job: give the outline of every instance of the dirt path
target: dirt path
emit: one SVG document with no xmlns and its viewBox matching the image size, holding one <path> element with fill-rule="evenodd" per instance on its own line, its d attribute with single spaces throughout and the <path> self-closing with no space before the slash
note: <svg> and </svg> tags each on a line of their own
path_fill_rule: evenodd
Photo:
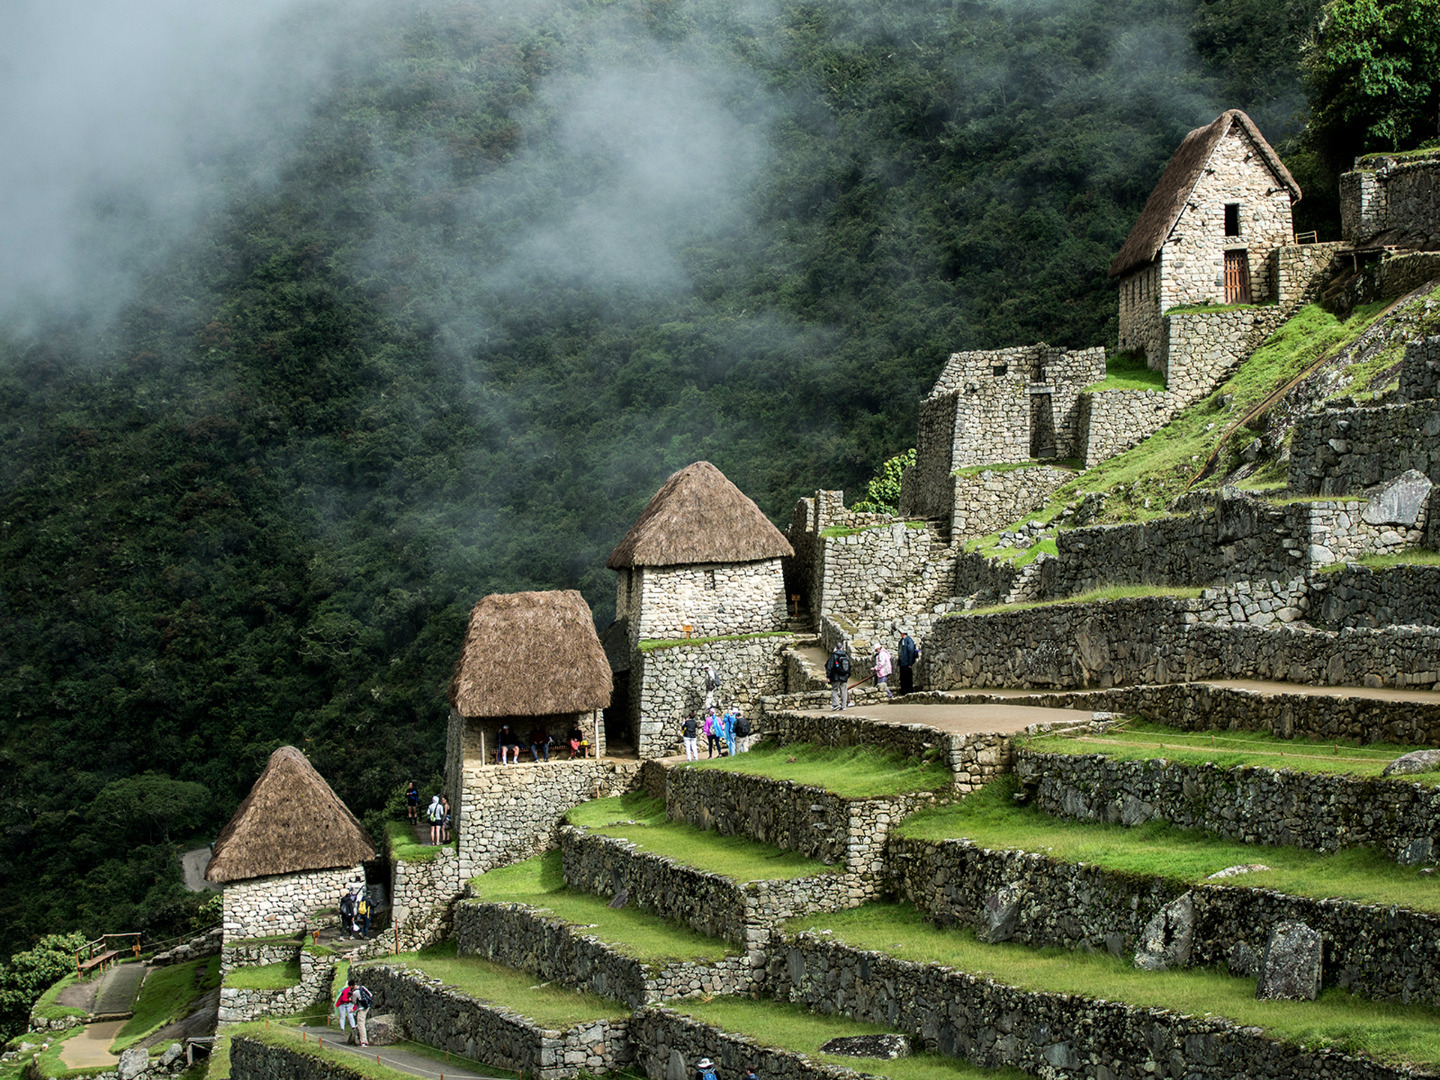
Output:
<svg viewBox="0 0 1440 1080">
<path fill-rule="evenodd" d="M 96 976 L 85 980 L 78 981 L 62 989 L 57 996 L 58 1005 L 85 1010 L 87 1014 L 92 1013 L 97 991 L 101 982 L 101 977 Z"/>
<path fill-rule="evenodd" d="M 59 1059 L 70 1069 L 114 1067 L 119 1059 L 108 1050 L 126 1021 L 117 1020 L 86 1025 L 80 1034 L 68 1039 L 60 1048 Z"/>
<path fill-rule="evenodd" d="M 485 1074 L 475 1072 L 455 1064 L 450 1064 L 394 1046 L 372 1046 L 364 1047 L 348 1045 L 334 1028 L 307 1025 L 303 1028 L 312 1039 L 322 1039 L 326 1047 L 367 1059 L 419 1077 L 450 1080 L 485 1080 Z"/>
<path fill-rule="evenodd" d="M 93 1010 L 94 1016 L 115 1018 L 128 1017 L 131 1013 L 142 984 L 149 970 L 146 964 L 135 962 L 114 965 L 105 974 L 100 982 Z"/>
<path fill-rule="evenodd" d="M 1015 704 L 918 703 L 865 703 L 853 705 L 846 711 L 849 715 L 884 724 L 910 725 L 915 724 L 955 733 L 1009 733 L 1022 730 L 1031 724 L 1072 723 L 1088 720 L 1092 714 L 1090 709 L 1063 709 Z M 820 716 L 831 715 L 828 707 L 806 710 L 807 714 Z"/>
</svg>

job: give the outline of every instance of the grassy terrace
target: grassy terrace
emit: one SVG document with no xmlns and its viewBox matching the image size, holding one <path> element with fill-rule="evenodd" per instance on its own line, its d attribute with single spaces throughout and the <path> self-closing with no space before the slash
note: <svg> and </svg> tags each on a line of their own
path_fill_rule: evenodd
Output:
<svg viewBox="0 0 1440 1080">
<path fill-rule="evenodd" d="M 1164 391 L 1166 387 L 1164 373 L 1148 368 L 1144 353 L 1127 351 L 1109 356 L 1106 363 L 1106 377 L 1101 381 L 1086 387 L 1085 392 L 1101 392 L 1113 390 L 1149 390 Z"/>
<path fill-rule="evenodd" d="M 1402 566 L 1440 566 L 1440 552 L 1411 549 L 1405 551 L 1384 555 L 1369 555 L 1353 561 L 1373 569 L 1381 569 Z M 1345 562 L 1336 562 L 1320 569 L 1319 573 L 1337 573 L 1344 570 L 1349 565 Z"/>
<path fill-rule="evenodd" d="M 771 631 L 746 634 L 722 635 L 676 639 L 645 639 L 639 642 L 638 647 L 641 652 L 646 652 L 662 649 L 701 645 L 714 642 L 755 640 L 767 638 L 779 638 L 795 636 L 786 631 Z"/>
<path fill-rule="evenodd" d="M 729 877 L 739 882 L 808 877 L 840 870 L 812 859 L 737 836 L 724 836 L 685 824 L 667 821 L 663 801 L 637 793 L 588 801 L 568 812 L 567 820 L 594 833 L 629 840 L 642 850 L 667 857 L 694 868 Z"/>
<path fill-rule="evenodd" d="M 1017 785 L 1013 777 L 1004 777 L 954 805 L 918 813 L 898 826 L 900 836 L 922 840 L 966 838 L 983 847 L 1041 852 L 1064 862 L 1081 862 L 1124 873 L 1163 877 L 1195 883 L 1226 867 L 1261 863 L 1272 868 L 1225 879 L 1226 886 L 1269 888 L 1292 895 L 1320 898 L 1336 897 L 1359 902 L 1440 912 L 1440 880 L 1420 867 L 1403 867 L 1373 849 L 1346 849 L 1328 856 L 1291 847 L 1255 847 L 1156 822 L 1133 827 L 1061 821 L 1030 807 L 1016 807 L 1011 799 Z"/>
<path fill-rule="evenodd" d="M 980 945 L 969 930 L 941 930 L 928 923 L 910 904 L 872 903 L 842 913 L 792 920 L 789 930 L 831 930 L 838 941 L 860 948 L 881 951 L 905 960 L 941 964 L 1017 987 L 1169 1009 L 1181 1014 L 1223 1016 L 1241 1024 L 1262 1028 L 1269 1036 L 1314 1048 L 1324 1047 L 1434 1067 L 1440 1063 L 1440 1011 L 1430 1007 L 1374 1002 L 1338 989 L 1327 990 L 1316 1002 L 1260 1001 L 1255 998 L 1255 979 L 1233 977 L 1213 970 L 1146 972 L 1134 968 L 1125 958 L 1055 949 L 1035 949 L 1013 943 Z"/>
<path fill-rule="evenodd" d="M 220 985 L 220 956 L 203 959 L 152 970 L 144 981 L 134 1006 L 133 1015 L 120 1030 L 111 1048 L 113 1052 L 118 1053 L 141 1041 L 164 1026 L 188 1015 L 197 998 Z"/>
<path fill-rule="evenodd" d="M 265 990 L 280 990 L 298 984 L 301 977 L 298 960 L 264 965 L 243 967 L 231 970 L 224 980 L 224 985 L 233 988 Z"/>
<path fill-rule="evenodd" d="M 896 1080 L 1021 1080 L 1026 1074 L 1007 1068 L 988 1069 L 977 1067 L 958 1059 L 930 1053 L 894 1060 L 847 1057 L 818 1053 L 818 1046 L 834 1038 L 884 1033 L 893 1030 L 833 1016 L 811 1013 L 799 1005 L 721 996 L 707 1001 L 673 1002 L 670 1006 L 726 1031 L 751 1038 L 763 1045 L 805 1054 L 814 1060 Z"/>
<path fill-rule="evenodd" d="M 948 789 L 952 778 L 944 765 L 931 761 L 917 761 L 898 754 L 889 754 L 862 747 L 838 748 L 794 743 L 783 748 L 762 742 L 750 752 L 731 758 L 704 759 L 684 767 L 736 772 L 819 787 L 845 798 L 870 798 L 905 793 Z"/>
<path fill-rule="evenodd" d="M 412 953 L 404 953 L 385 959 L 385 964 L 402 964 L 438 979 L 474 999 L 518 1012 L 544 1027 L 562 1029 L 598 1019 L 627 1017 L 631 1010 L 618 1002 L 551 983 L 538 984 L 535 976 L 472 956 L 456 956 L 454 941 L 449 941 Z"/>
<path fill-rule="evenodd" d="M 1189 764 L 1213 764 L 1219 767 L 1258 766 L 1377 779 L 1386 765 L 1398 757 L 1420 747 L 1391 744 L 1357 744 L 1347 741 L 1321 743 L 1299 739 L 1282 739 L 1264 732 L 1183 732 L 1165 725 L 1133 718 L 1120 727 L 1113 727 L 1102 733 L 1046 736 L 1023 739 L 1024 747 L 1038 751 L 1070 755 L 1099 754 L 1118 760 L 1165 760 Z M 1396 782 L 1440 783 L 1440 771 L 1396 778 Z"/>
<path fill-rule="evenodd" d="M 387 836 L 391 855 L 394 860 L 409 862 L 433 862 L 443 850 L 455 850 L 458 844 L 458 838 L 449 845 L 433 845 L 416 843 L 413 827 L 402 821 L 387 821 L 386 826 Z"/>
<path fill-rule="evenodd" d="M 473 896 L 484 901 L 523 904 L 546 909 L 567 922 L 578 926 L 625 954 L 650 963 L 687 959 L 711 964 L 740 950 L 722 940 L 709 938 L 661 917 L 642 913 L 634 907 L 610 909 L 608 899 L 566 889 L 558 849 L 541 856 L 482 874 L 470 881 Z"/>
<path fill-rule="evenodd" d="M 994 605 L 947 613 L 943 618 L 965 618 L 1005 612 L 1013 612 L 1036 608 L 1087 603 L 1109 600 L 1161 597 L 1175 599 L 1194 599 L 1200 596 L 1202 589 L 1198 588 L 1146 585 L 1119 585 L 1104 587 L 1056 600 Z"/>
</svg>

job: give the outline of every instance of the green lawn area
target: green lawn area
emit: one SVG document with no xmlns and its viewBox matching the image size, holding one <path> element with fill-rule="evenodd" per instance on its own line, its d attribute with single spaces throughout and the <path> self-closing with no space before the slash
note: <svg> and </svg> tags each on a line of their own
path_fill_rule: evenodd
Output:
<svg viewBox="0 0 1440 1080">
<path fill-rule="evenodd" d="M 805 877 L 838 872 L 840 868 L 738 836 L 724 836 L 686 824 L 666 821 L 663 801 L 637 793 L 584 802 L 569 812 L 567 821 L 597 834 L 627 839 L 645 851 L 668 857 L 683 864 L 743 882 Z"/>
<path fill-rule="evenodd" d="M 1080 594 L 1055 600 L 993 605 L 948 613 L 943 618 L 980 616 L 1004 612 L 1012 612 L 1036 608 L 1123 599 L 1161 597 L 1176 599 L 1191 599 L 1199 597 L 1203 590 L 1199 588 L 1178 587 L 1154 585 L 1116 585 L 1099 588 Z"/>
<path fill-rule="evenodd" d="M 449 941 L 412 953 L 402 953 L 386 959 L 384 964 L 403 964 L 436 978 L 477 1000 L 516 1011 L 545 1027 L 563 1029 L 596 1019 L 625 1017 L 632 1011 L 621 1003 L 592 994 L 570 989 L 554 983 L 540 983 L 535 976 L 472 956 L 456 956 L 455 942 Z"/>
<path fill-rule="evenodd" d="M 142 1040 L 166 1024 L 183 1018 L 189 1014 L 196 999 L 220 985 L 220 956 L 216 956 L 152 970 L 144 981 L 134 1006 L 133 1015 L 120 1031 L 111 1047 L 113 1052 L 118 1053 Z"/>
<path fill-rule="evenodd" d="M 1426 868 L 1399 866 L 1382 852 L 1369 848 L 1354 848 L 1326 855 L 1290 847 L 1256 847 L 1154 821 L 1135 827 L 1062 821 L 1031 807 L 1016 807 L 1011 799 L 1018 785 L 1013 777 L 1003 777 L 958 803 L 913 815 L 898 827 L 898 835 L 923 841 L 964 837 L 985 848 L 1042 852 L 1058 860 L 1091 864 L 1119 872 L 1164 877 L 1195 883 L 1226 867 L 1262 863 L 1273 869 L 1224 879 L 1225 885 L 1274 889 L 1288 894 L 1318 898 L 1337 897 L 1359 902 L 1440 912 L 1440 875 L 1423 872 Z"/>
<path fill-rule="evenodd" d="M 761 742 L 750 752 L 730 758 L 706 759 L 683 767 L 736 772 L 816 786 L 846 798 L 870 798 L 903 793 L 948 789 L 952 779 L 948 768 L 936 761 L 922 761 L 861 747 L 824 747 L 808 744 L 791 744 L 781 748 Z"/>
<path fill-rule="evenodd" d="M 402 821 L 388 821 L 386 825 L 389 847 L 392 858 L 398 861 L 415 862 L 433 862 L 442 851 L 455 849 L 458 844 L 458 838 L 449 845 L 432 845 L 416 843 L 412 826 Z"/>
<path fill-rule="evenodd" d="M 1114 390 L 1166 390 L 1164 373 L 1148 368 L 1144 353 L 1127 351 L 1109 356 L 1106 363 L 1106 378 L 1085 388 L 1086 391 L 1099 392 Z"/>
<path fill-rule="evenodd" d="M 1392 554 L 1380 555 L 1368 555 L 1354 561 L 1363 566 L 1375 569 L 1381 569 L 1399 566 L 1440 566 L 1440 552 L 1417 549 L 1410 549 Z M 1321 568 L 1320 573 L 1336 573 L 1344 570 L 1348 564 L 1344 562 L 1337 562 Z"/>
<path fill-rule="evenodd" d="M 1257 1001 L 1255 980 L 1203 969 L 1148 973 L 1134 968 L 1128 958 L 1058 949 L 1036 949 L 1013 943 L 990 945 L 978 943 L 970 930 L 941 930 L 926 921 L 912 905 L 874 902 L 849 911 L 791 921 L 788 930 L 832 930 L 836 939 L 858 948 L 882 951 L 902 959 L 944 965 L 1018 987 L 1163 1008 L 1191 1015 L 1216 1014 L 1243 1025 L 1260 1027 L 1273 1037 L 1312 1048 L 1329 1048 L 1433 1067 L 1440 1064 L 1440 1012 L 1431 1007 L 1374 1002 L 1338 989 L 1326 990 L 1316 1002 Z"/>
<path fill-rule="evenodd" d="M 811 1013 L 800 1005 L 734 997 L 720 997 L 709 1000 L 674 1002 L 669 1006 L 707 1023 L 713 1024 L 731 1033 L 747 1036 L 762 1045 L 806 1054 L 813 1060 L 895 1080 L 1022 1080 L 1027 1074 L 1008 1068 L 985 1069 L 952 1057 L 926 1053 L 895 1060 L 852 1057 L 818 1053 L 818 1046 L 834 1038 L 883 1033 L 894 1030 L 834 1016 Z"/>
<path fill-rule="evenodd" d="M 1020 740 L 1018 744 L 1037 751 L 1070 755 L 1099 754 L 1118 760 L 1150 760 L 1159 758 L 1187 764 L 1212 763 L 1218 767 L 1257 766 L 1378 779 L 1385 766 L 1400 756 L 1421 747 L 1373 743 L 1362 746 L 1351 742 L 1319 742 L 1300 739 L 1283 739 L 1265 732 L 1186 732 L 1158 723 L 1132 718 L 1120 726 L 1111 727 L 1103 733 L 1031 737 Z M 1440 771 L 1395 778 L 1394 782 L 1440 783 Z"/>
<path fill-rule="evenodd" d="M 560 918 L 581 928 L 625 954 L 652 964 L 681 959 L 711 964 L 740 950 L 723 940 L 709 938 L 669 920 L 643 913 L 632 906 L 611 910 L 608 899 L 565 889 L 559 850 L 555 850 L 518 864 L 493 870 L 471 880 L 471 891 L 476 898 L 492 902 L 519 903 L 547 909 Z"/>
<path fill-rule="evenodd" d="M 299 983 L 301 976 L 299 962 L 298 960 L 264 965 L 242 967 L 231 970 L 224 980 L 224 986 L 244 989 L 275 990 L 284 989 Z"/>
</svg>

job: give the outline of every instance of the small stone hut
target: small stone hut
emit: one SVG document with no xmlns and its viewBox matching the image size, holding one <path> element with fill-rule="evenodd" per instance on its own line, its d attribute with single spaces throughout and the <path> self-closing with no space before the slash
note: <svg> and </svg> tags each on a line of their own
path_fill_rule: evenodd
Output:
<svg viewBox="0 0 1440 1080">
<path fill-rule="evenodd" d="M 750 499 L 710 463 L 701 460 L 677 472 L 665 482 L 606 562 L 617 573 L 617 620 L 625 620 L 631 645 L 645 639 L 672 639 L 766 632 L 782 629 L 786 622 L 785 590 L 781 560 L 794 554 L 790 543 Z"/>
<path fill-rule="evenodd" d="M 1263 303 L 1276 299 L 1278 286 L 1269 269 L 1270 254 L 1293 243 L 1292 205 L 1302 197 L 1297 183 L 1246 113 L 1231 109 L 1206 126 L 1191 131 L 1178 148 L 1108 272 L 1119 285 L 1119 347 L 1144 351 L 1151 367 L 1161 368 L 1162 314 L 1171 307 L 1204 303 Z"/>
<path fill-rule="evenodd" d="M 336 909 L 343 893 L 354 883 L 365 881 L 362 863 L 376 858 L 375 847 L 359 822 L 301 752 L 293 746 L 282 746 L 272 754 L 265 768 L 216 841 L 205 872 L 206 879 L 223 885 L 223 923 L 225 940 L 295 934 L 320 923 L 318 912 Z"/>
</svg>

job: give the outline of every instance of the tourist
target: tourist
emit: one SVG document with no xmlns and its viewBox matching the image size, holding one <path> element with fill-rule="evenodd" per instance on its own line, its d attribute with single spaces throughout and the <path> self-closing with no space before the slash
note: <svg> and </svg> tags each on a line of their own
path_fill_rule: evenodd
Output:
<svg viewBox="0 0 1440 1080">
<path fill-rule="evenodd" d="M 418 823 L 418 804 L 420 796 L 418 789 L 412 780 L 407 782 L 407 786 L 405 794 L 407 813 L 407 821 L 413 826 Z"/>
<path fill-rule="evenodd" d="M 744 1074 L 743 1080 L 759 1080 L 758 1075 L 753 1068 L 747 1068 Z"/>
<path fill-rule="evenodd" d="M 719 1080 L 718 1073 L 714 1062 L 709 1057 L 702 1057 L 697 1063 L 696 1067 L 695 1080 Z"/>
<path fill-rule="evenodd" d="M 352 936 L 356 911 L 356 897 L 353 889 L 343 892 L 339 907 L 341 922 L 342 937 L 348 939 Z"/>
<path fill-rule="evenodd" d="M 920 648 L 907 632 L 902 631 L 897 652 L 900 677 L 900 691 L 903 696 L 911 693 L 913 689 L 913 669 L 920 655 Z"/>
<path fill-rule="evenodd" d="M 373 994 L 362 984 L 357 984 L 357 978 L 353 974 L 349 976 L 347 986 L 342 992 L 342 998 L 349 990 L 349 1006 L 351 1013 L 352 1024 L 358 1037 L 359 1045 L 369 1046 L 366 1025 L 366 1018 L 373 1003 Z"/>
<path fill-rule="evenodd" d="M 733 708 L 726 712 L 721 720 L 721 730 L 726 746 L 728 756 L 733 758 L 737 753 L 735 727 L 737 717 L 735 712 Z"/>
<path fill-rule="evenodd" d="M 497 737 L 499 764 L 518 764 L 518 755 L 520 747 L 519 738 L 507 723 L 500 727 Z"/>
<path fill-rule="evenodd" d="M 447 795 L 442 793 L 441 797 L 442 811 L 443 812 L 442 821 L 441 844 L 448 844 L 450 841 L 451 819 L 451 810 Z"/>
<path fill-rule="evenodd" d="M 825 672 L 831 686 L 831 711 L 842 711 L 848 707 L 848 682 L 851 672 L 851 662 L 846 650 L 845 643 L 837 643 L 826 663 Z"/>
<path fill-rule="evenodd" d="M 682 722 L 682 735 L 686 758 L 691 761 L 698 760 L 697 738 L 698 724 L 696 716 L 692 713 Z"/>
<path fill-rule="evenodd" d="M 892 659 L 890 653 L 880 642 L 874 646 L 874 676 L 877 689 L 884 689 L 887 699 L 892 699 L 894 695 L 887 683 L 892 670 Z"/>
<path fill-rule="evenodd" d="M 440 839 L 443 825 L 444 811 L 440 794 L 434 794 L 426 812 L 426 818 L 430 828 L 430 843 L 437 846 L 441 843 Z"/>
<path fill-rule="evenodd" d="M 720 684 L 720 680 L 711 663 L 705 663 L 702 667 L 702 687 L 704 695 L 704 708 L 711 709 L 715 707 L 715 696 Z"/>
<path fill-rule="evenodd" d="M 528 736 L 529 748 L 535 763 L 539 763 L 542 759 L 548 763 L 549 748 L 553 740 L 544 724 L 537 722 Z"/>
<path fill-rule="evenodd" d="M 752 734 L 753 727 L 737 706 L 735 710 L 735 718 L 733 728 L 738 752 L 744 753 L 749 752 L 755 738 Z"/>
<path fill-rule="evenodd" d="M 341 991 L 336 1001 L 335 1006 L 339 1019 L 340 1032 L 345 1032 L 347 1022 L 353 1025 L 355 1021 L 355 1011 L 353 1001 L 353 978 Z"/>
<path fill-rule="evenodd" d="M 721 724 L 720 719 L 716 714 L 714 707 L 710 707 L 704 722 L 704 733 L 707 739 L 708 753 L 709 758 L 715 757 L 721 743 Z"/>
<path fill-rule="evenodd" d="M 577 756 L 583 758 L 587 755 L 588 743 L 581 728 L 576 724 L 571 727 L 568 736 L 568 743 L 570 755 L 570 760 L 574 760 Z"/>
<path fill-rule="evenodd" d="M 355 903 L 354 925 L 358 936 L 362 939 L 368 938 L 368 933 L 371 920 L 371 903 L 368 897 L 368 892 L 362 888 L 357 888 Z"/>
</svg>

